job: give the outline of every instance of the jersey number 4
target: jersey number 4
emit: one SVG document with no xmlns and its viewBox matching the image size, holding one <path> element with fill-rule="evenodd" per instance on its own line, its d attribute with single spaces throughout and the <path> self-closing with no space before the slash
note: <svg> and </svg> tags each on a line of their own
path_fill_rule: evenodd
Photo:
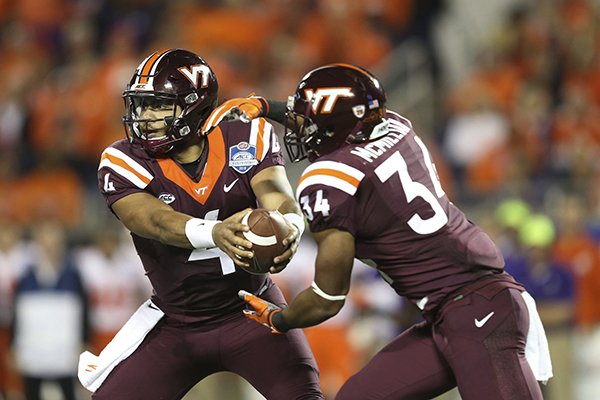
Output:
<svg viewBox="0 0 600 400">
<path fill-rule="evenodd" d="M 409 174 L 407 163 L 399 151 L 393 153 L 374 170 L 376 174 L 382 183 L 384 183 L 396 174 L 399 176 L 400 181 L 408 202 L 412 202 L 415 198 L 420 197 L 429 204 L 434 212 L 432 216 L 426 219 L 421 218 L 418 214 L 414 214 L 408 221 L 409 227 L 415 232 L 422 235 L 434 233 L 440 229 L 448 222 L 448 218 L 438 199 L 444 195 L 444 192 L 439 181 L 435 168 L 432 162 L 428 151 L 420 138 L 415 137 L 415 140 L 423 152 L 425 163 L 434 188 L 435 194 L 430 191 L 425 185 L 412 179 Z"/>
<path fill-rule="evenodd" d="M 235 272 L 236 270 L 235 265 L 229 256 L 218 247 L 207 249 L 194 249 L 189 256 L 188 261 L 194 261 L 218 258 L 221 266 L 221 271 L 223 275 L 227 275 Z M 207 212 L 204 219 L 211 220 L 218 220 L 219 209 L 218 209 Z"/>
</svg>

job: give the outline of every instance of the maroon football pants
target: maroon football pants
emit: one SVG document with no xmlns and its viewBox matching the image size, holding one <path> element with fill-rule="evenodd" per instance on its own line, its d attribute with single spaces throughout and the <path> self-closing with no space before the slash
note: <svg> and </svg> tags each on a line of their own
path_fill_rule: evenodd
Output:
<svg viewBox="0 0 600 400">
<path fill-rule="evenodd" d="M 302 330 L 293 330 L 285 334 L 273 334 L 265 327 L 247 319 L 241 313 L 237 316 L 211 327 L 192 328 L 188 326 L 175 325 L 165 318 L 151 331 L 136 351 L 115 368 L 91 398 L 95 400 L 167 400 L 181 399 L 197 383 L 210 374 L 222 371 L 230 371 L 244 378 L 268 399 L 292 400 L 297 399 L 323 399 L 319 384 L 319 372 L 312 353 Z M 283 297 L 275 286 L 267 292 L 270 300 L 282 305 Z"/>
<path fill-rule="evenodd" d="M 431 324 L 426 322 L 418 324 L 404 332 L 384 348 L 360 371 L 346 382 L 337 395 L 336 400 L 365 400 L 430 399 L 457 386 L 463 400 L 517 400 L 542 399 L 540 388 L 525 358 L 525 348 L 529 322 L 528 310 L 519 290 L 505 287 L 491 296 L 485 291 L 472 293 L 461 298 L 449 307 L 440 319 Z"/>
</svg>

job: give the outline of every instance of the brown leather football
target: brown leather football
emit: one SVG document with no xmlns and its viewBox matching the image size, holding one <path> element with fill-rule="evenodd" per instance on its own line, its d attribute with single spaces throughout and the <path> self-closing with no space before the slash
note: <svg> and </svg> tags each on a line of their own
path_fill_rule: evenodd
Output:
<svg viewBox="0 0 600 400">
<path fill-rule="evenodd" d="M 253 243 L 252 251 L 254 252 L 254 256 L 250 261 L 250 267 L 242 268 L 247 272 L 255 274 L 267 273 L 273 264 L 273 258 L 282 254 L 285 250 L 282 240 L 290 234 L 290 230 L 282 214 L 277 211 L 268 210 L 264 208 L 257 208 L 245 215 L 241 222 L 250 227 L 250 231 L 242 233 L 245 238 Z"/>
</svg>

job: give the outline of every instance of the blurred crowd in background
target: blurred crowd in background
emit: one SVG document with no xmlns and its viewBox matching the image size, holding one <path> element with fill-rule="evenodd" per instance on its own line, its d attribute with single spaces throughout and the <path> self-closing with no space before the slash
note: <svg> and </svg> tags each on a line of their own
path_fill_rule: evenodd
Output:
<svg viewBox="0 0 600 400">
<path fill-rule="evenodd" d="M 429 146 L 447 195 L 498 241 L 507 261 L 506 269 L 525 285 L 537 302 L 550 343 L 556 377 L 544 388 L 547 400 L 600 399 L 600 71 L 600 0 L 179 0 L 0 0 L 0 399 L 21 399 L 45 377 L 54 380 L 58 388 L 69 385 L 75 373 L 76 356 L 83 347 L 97 353 L 150 292 L 128 235 L 110 214 L 97 190 L 96 170 L 101 151 L 110 143 L 123 137 L 121 94 L 140 61 L 155 50 L 179 46 L 202 55 L 218 76 L 221 100 L 255 93 L 284 101 L 306 71 L 329 62 L 353 62 L 372 71 L 381 79 L 388 94 L 388 107 L 412 120 L 415 130 Z M 385 343 L 419 318 L 415 308 L 399 299 L 374 272 L 358 263 L 349 301 L 341 314 L 323 325 L 305 330 L 321 369 L 324 391 L 329 397 Z M 291 297 L 311 282 L 315 248 L 307 233 L 303 245 L 291 265 L 275 278 Z M 243 399 L 260 398 L 233 377 L 225 375 L 195 390 L 206 398 Z M 289 177 L 294 185 L 305 164 L 288 164 Z M 60 398 L 60 389 L 45 388 L 45 399 Z M 76 397 L 90 398 L 78 387 Z"/>
</svg>

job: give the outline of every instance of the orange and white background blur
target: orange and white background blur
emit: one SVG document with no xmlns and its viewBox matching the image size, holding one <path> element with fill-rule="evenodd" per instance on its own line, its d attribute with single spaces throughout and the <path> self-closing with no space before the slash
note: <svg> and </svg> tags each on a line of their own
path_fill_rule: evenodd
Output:
<svg viewBox="0 0 600 400">
<path fill-rule="evenodd" d="M 7 346 L 13 291 L 28 256 L 29 229 L 43 219 L 59 220 L 68 235 L 69 251 L 76 260 L 91 301 L 92 335 L 86 346 L 100 347 L 150 292 L 128 235 L 117 227 L 97 190 L 95 174 L 101 149 L 123 136 L 121 94 L 139 61 L 153 50 L 169 47 L 187 48 L 203 56 L 218 75 L 221 100 L 253 93 L 284 101 L 307 70 L 328 62 L 351 62 L 367 68 L 379 76 L 388 93 L 388 107 L 408 117 L 431 151 L 447 195 L 500 243 L 506 256 L 537 253 L 517 271 L 533 285 L 543 286 L 544 280 L 559 272 L 570 277 L 571 290 L 540 292 L 536 300 L 547 329 L 556 375 L 543 390 L 548 400 L 588 400 L 600 398 L 600 184 L 600 0 L 265 0 L 0 0 L 0 400 L 23 400 L 18 368 Z M 340 314 L 323 325 L 305 330 L 322 372 L 322 386 L 329 400 L 341 384 L 380 348 L 418 317 L 412 307 L 401 300 L 367 267 L 357 262 L 349 302 Z M 261 399 L 259 395 L 233 374 L 219 374 L 200 383 L 186 398 Z M 308 233 L 295 260 L 276 279 L 289 298 L 311 283 L 315 248 Z M 305 164 L 288 164 L 288 173 L 294 186 Z M 45 400 L 61 399 L 55 387 L 44 386 Z M 549 224 L 532 224 L 531 217 L 543 217 Z M 459 399 L 454 391 L 443 398 Z M 81 400 L 90 396 L 81 388 Z"/>
</svg>

